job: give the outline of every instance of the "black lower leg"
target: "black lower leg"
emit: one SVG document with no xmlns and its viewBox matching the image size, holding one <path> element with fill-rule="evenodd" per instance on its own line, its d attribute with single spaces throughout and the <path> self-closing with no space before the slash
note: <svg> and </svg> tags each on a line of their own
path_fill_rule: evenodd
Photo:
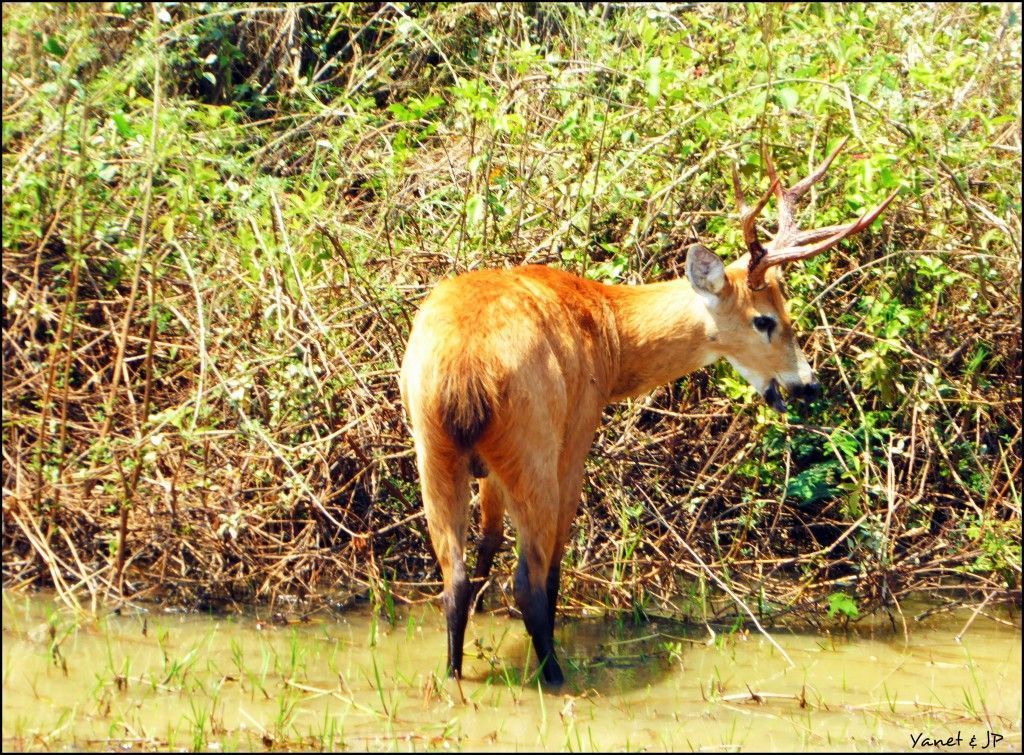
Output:
<svg viewBox="0 0 1024 755">
<path fill-rule="evenodd" d="M 548 575 L 546 588 L 548 604 L 549 625 L 552 632 L 554 631 L 558 592 L 559 592 L 560 574 L 560 564 L 554 563 L 550 568 Z"/>
<path fill-rule="evenodd" d="M 444 591 L 443 601 L 447 625 L 448 655 L 448 676 L 462 678 L 463 647 L 471 597 L 471 587 L 467 578 L 463 561 L 460 557 L 454 561 L 450 588 Z"/>
<path fill-rule="evenodd" d="M 499 531 L 491 533 L 485 532 L 481 539 L 478 549 L 472 588 L 472 600 L 476 600 L 476 610 L 480 610 L 482 606 L 482 596 L 480 592 L 490 573 L 495 556 L 503 543 L 503 534 Z"/>
<path fill-rule="evenodd" d="M 526 560 L 521 557 L 515 581 L 516 600 L 523 617 L 524 624 L 531 637 L 534 648 L 541 666 L 542 677 L 547 684 L 560 685 L 565 681 L 555 655 L 548 603 L 547 590 L 541 587 L 532 588 L 529 583 Z"/>
</svg>

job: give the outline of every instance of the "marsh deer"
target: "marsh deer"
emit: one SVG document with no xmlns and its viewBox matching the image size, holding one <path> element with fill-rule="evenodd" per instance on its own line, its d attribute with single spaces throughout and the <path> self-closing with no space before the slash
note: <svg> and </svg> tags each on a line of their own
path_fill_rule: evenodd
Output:
<svg viewBox="0 0 1024 755">
<path fill-rule="evenodd" d="M 809 230 L 796 228 L 794 204 L 823 175 L 844 144 L 845 139 L 807 178 L 784 189 L 768 156 L 765 163 L 772 185 L 752 208 L 747 205 L 734 167 L 732 179 L 748 253 L 728 265 L 702 245 L 688 247 L 685 278 L 646 285 L 607 285 L 539 265 L 470 272 L 438 284 L 416 314 L 401 370 L 400 388 L 412 429 L 428 530 L 443 576 L 443 606 L 447 622 L 448 674 L 462 676 L 464 636 L 471 604 L 487 576 L 502 539 L 502 514 L 507 511 L 520 536 L 520 557 L 514 583 L 515 599 L 548 684 L 562 684 L 563 675 L 555 656 L 553 632 L 562 554 L 581 494 L 585 459 L 606 405 L 676 379 L 725 357 L 775 410 L 785 410 L 783 392 L 806 401 L 819 395 L 820 387 L 796 340 L 779 283 L 780 264 L 816 255 L 865 228 L 887 207 L 896 193 L 852 223 Z M 471 477 L 478 477 L 482 530 L 473 578 L 467 575 L 465 556 Z M 773 192 L 778 202 L 778 229 L 767 245 L 760 242 L 756 220 Z"/>
</svg>

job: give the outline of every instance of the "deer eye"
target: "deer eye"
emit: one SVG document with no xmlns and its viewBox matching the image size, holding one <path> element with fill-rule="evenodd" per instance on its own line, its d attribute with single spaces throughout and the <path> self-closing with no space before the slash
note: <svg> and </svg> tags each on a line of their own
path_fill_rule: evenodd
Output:
<svg viewBox="0 0 1024 755">
<path fill-rule="evenodd" d="M 776 325 L 776 321 L 772 316 L 761 315 L 753 318 L 753 324 L 754 328 L 770 337 L 771 334 Z"/>
</svg>

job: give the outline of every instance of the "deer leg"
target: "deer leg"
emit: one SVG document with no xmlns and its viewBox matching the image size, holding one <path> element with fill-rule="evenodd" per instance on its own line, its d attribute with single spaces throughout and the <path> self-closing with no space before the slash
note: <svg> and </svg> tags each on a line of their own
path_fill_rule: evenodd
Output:
<svg viewBox="0 0 1024 755">
<path fill-rule="evenodd" d="M 447 643 L 448 655 L 447 672 L 450 677 L 461 678 L 463 661 L 465 632 L 467 626 L 472 591 L 466 575 L 464 561 L 461 557 L 452 560 L 452 573 L 444 592 L 443 601 L 447 626 Z"/>
<path fill-rule="evenodd" d="M 463 648 L 471 598 L 471 586 L 466 573 L 464 558 L 464 547 L 470 495 L 468 475 L 463 461 L 453 454 L 438 449 L 430 453 L 418 448 L 417 453 L 427 525 L 433 547 L 441 568 L 443 580 L 442 602 L 447 626 L 447 672 L 449 676 L 462 678 Z"/>
<path fill-rule="evenodd" d="M 518 532 L 520 557 L 514 583 L 515 599 L 538 659 L 543 680 L 550 685 L 562 685 L 564 677 L 557 661 L 553 639 L 551 606 L 548 596 L 548 580 L 560 518 L 559 467 L 562 439 L 552 434 L 551 428 L 558 425 L 564 409 L 550 396 L 539 397 L 530 391 L 531 386 L 524 386 L 527 399 L 517 405 L 517 420 L 514 426 L 504 427 L 499 417 L 492 432 L 482 438 L 477 448 L 491 473 L 496 476 L 507 493 L 505 500 L 507 511 Z"/>
<path fill-rule="evenodd" d="M 478 548 L 473 580 L 473 597 L 476 601 L 476 610 L 481 610 L 483 600 L 480 593 L 489 575 L 496 554 L 503 544 L 503 520 L 506 492 L 500 481 L 493 475 L 480 480 L 481 529 L 482 533 Z"/>
<path fill-rule="evenodd" d="M 549 568 L 546 583 L 546 590 L 548 603 L 549 621 L 549 627 L 552 634 L 552 643 L 554 629 L 557 604 L 557 600 L 560 584 L 560 565 L 559 561 L 553 561 Z"/>
<path fill-rule="evenodd" d="M 558 685 L 563 684 L 564 678 L 556 658 L 551 621 L 552 613 L 549 597 L 548 582 L 558 523 L 558 483 L 555 464 L 547 468 L 535 468 L 534 474 L 519 474 L 516 487 L 506 487 L 509 493 L 509 511 L 519 533 L 520 558 L 514 582 L 515 598 L 541 667 L 542 678 L 547 684 Z"/>
<path fill-rule="evenodd" d="M 554 647 L 547 587 L 548 558 L 539 551 L 523 542 L 523 553 L 520 558 L 515 581 L 515 592 L 516 600 L 540 664 L 542 677 L 546 683 L 557 686 L 564 682 L 564 677 L 557 661 Z"/>
<path fill-rule="evenodd" d="M 584 474 L 584 460 L 594 433 L 584 426 L 574 443 L 568 444 L 559 463 L 560 487 L 560 496 L 557 527 L 554 540 L 546 586 L 549 605 L 549 622 L 553 634 L 557 607 L 557 599 L 560 587 L 561 562 L 570 532 L 572 522 L 576 514 L 581 494 Z"/>
</svg>

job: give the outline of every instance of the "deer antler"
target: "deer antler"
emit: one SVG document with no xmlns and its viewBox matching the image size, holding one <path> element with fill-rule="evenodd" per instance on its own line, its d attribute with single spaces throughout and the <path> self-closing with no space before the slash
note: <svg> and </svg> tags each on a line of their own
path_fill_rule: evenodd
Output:
<svg viewBox="0 0 1024 755">
<path fill-rule="evenodd" d="M 821 179 L 835 158 L 845 145 L 849 137 L 846 137 L 809 175 L 789 188 L 783 188 L 769 154 L 765 154 L 766 169 L 772 182 L 771 187 L 753 208 L 747 207 L 736 168 L 732 170 L 734 192 L 741 217 L 744 239 L 750 254 L 748 273 L 748 286 L 755 291 L 765 287 L 765 274 L 770 267 L 814 256 L 832 247 L 840 241 L 865 229 L 881 214 L 899 192 L 895 190 L 881 203 L 850 223 L 800 231 L 794 220 L 795 204 L 815 182 Z M 758 237 L 755 221 L 773 192 L 776 196 L 779 208 L 778 229 L 767 245 L 762 245 Z"/>
</svg>

